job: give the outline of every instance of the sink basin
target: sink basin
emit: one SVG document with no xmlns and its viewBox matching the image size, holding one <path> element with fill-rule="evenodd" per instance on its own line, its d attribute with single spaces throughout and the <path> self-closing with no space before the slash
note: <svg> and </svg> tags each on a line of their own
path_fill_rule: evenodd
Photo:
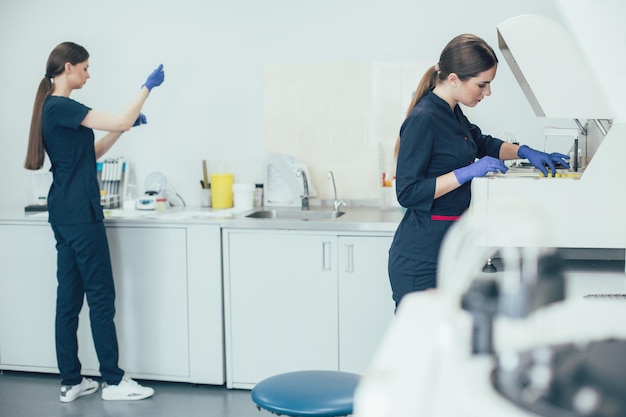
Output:
<svg viewBox="0 0 626 417">
<path fill-rule="evenodd" d="M 299 220 L 330 220 L 338 218 L 345 214 L 346 212 L 329 210 L 300 210 L 280 209 L 278 210 L 265 210 L 257 211 L 247 215 L 248 218 L 263 219 Z"/>
</svg>

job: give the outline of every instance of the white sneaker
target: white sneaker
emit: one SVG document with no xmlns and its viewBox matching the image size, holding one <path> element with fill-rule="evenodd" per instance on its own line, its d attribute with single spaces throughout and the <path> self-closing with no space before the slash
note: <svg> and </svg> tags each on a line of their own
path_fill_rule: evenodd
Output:
<svg viewBox="0 0 626 417">
<path fill-rule="evenodd" d="M 125 375 L 117 385 L 109 385 L 105 383 L 102 384 L 102 400 L 139 400 L 151 397 L 154 393 L 154 389 L 147 387 L 141 385 L 132 379 L 126 376 Z"/>
<path fill-rule="evenodd" d="M 61 386 L 60 401 L 66 403 L 71 402 L 75 400 L 79 397 L 91 394 L 97 391 L 99 386 L 98 382 L 83 377 L 81 383 L 76 385 L 72 386 L 65 385 Z"/>
</svg>

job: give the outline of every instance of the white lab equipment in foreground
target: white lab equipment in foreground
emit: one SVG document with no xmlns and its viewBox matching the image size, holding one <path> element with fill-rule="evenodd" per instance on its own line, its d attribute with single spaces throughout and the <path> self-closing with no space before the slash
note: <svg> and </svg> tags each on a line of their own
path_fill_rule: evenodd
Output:
<svg viewBox="0 0 626 417">
<path fill-rule="evenodd" d="M 439 290 L 409 294 L 402 300 L 396 316 L 355 394 L 354 417 L 482 417 L 487 416 L 532 417 L 617 416 L 626 413 L 626 349 L 626 328 L 614 319 L 626 315 L 626 303 L 622 300 L 562 299 L 562 277 L 549 249 L 539 246 L 546 234 L 541 211 L 527 203 L 514 202 L 493 208 L 498 219 L 499 233 L 517 232 L 525 246 L 501 251 L 506 270 L 487 278 L 480 272 L 484 259 L 493 254 L 494 249 L 476 244 L 484 226 L 484 214 L 470 209 L 450 230 L 444 241 L 439 264 Z"/>
</svg>

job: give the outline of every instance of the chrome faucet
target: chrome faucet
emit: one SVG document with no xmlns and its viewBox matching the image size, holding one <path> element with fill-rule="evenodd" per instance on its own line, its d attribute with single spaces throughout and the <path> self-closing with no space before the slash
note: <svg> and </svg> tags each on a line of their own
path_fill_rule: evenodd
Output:
<svg viewBox="0 0 626 417">
<path fill-rule="evenodd" d="M 333 205 L 334 211 L 338 211 L 338 210 L 341 206 L 346 204 L 341 200 L 338 200 L 337 196 L 337 192 L 334 177 L 333 171 L 329 171 L 328 174 L 328 179 L 332 181 L 333 188 L 334 192 L 334 200 Z"/>
<path fill-rule="evenodd" d="M 298 177 L 302 177 L 303 181 L 303 194 L 301 197 L 301 204 L 302 210 L 308 210 L 310 209 L 309 204 L 309 195 L 308 182 L 306 174 L 302 169 L 298 169 L 296 173 L 297 178 Z"/>
</svg>

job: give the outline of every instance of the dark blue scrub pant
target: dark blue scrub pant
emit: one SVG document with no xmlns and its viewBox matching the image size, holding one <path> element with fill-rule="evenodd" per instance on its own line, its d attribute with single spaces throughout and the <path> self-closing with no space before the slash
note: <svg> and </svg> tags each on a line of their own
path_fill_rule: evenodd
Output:
<svg viewBox="0 0 626 417">
<path fill-rule="evenodd" d="M 396 233 L 393 243 L 389 252 L 388 273 L 396 307 L 400 304 L 401 300 L 406 294 L 417 291 L 423 291 L 437 287 L 437 270 L 439 254 L 444 236 L 452 225 L 453 221 L 434 219 L 434 215 L 429 219 L 420 219 L 407 222 L 408 226 L 404 228 L 402 222 Z M 410 251 L 407 255 L 405 247 L 410 247 Z M 408 212 L 405 216 L 414 214 L 412 212 Z"/>
<path fill-rule="evenodd" d="M 57 275 L 58 283 L 55 327 L 57 360 L 63 385 L 73 385 L 81 383 L 81 364 L 78 358 L 78 344 L 77 333 L 79 316 L 85 294 L 89 308 L 92 335 L 103 381 L 112 385 L 118 384 L 124 373 L 118 366 L 118 345 L 114 321 L 115 309 L 115 293 L 109 249 L 104 225 L 102 221 L 72 225 L 52 225 L 57 243 Z"/>
<path fill-rule="evenodd" d="M 417 291 L 422 291 L 437 287 L 437 261 L 417 260 L 408 258 L 398 254 L 393 251 L 389 252 L 388 271 L 394 299 L 397 308 L 401 300 L 406 294 Z"/>
</svg>

